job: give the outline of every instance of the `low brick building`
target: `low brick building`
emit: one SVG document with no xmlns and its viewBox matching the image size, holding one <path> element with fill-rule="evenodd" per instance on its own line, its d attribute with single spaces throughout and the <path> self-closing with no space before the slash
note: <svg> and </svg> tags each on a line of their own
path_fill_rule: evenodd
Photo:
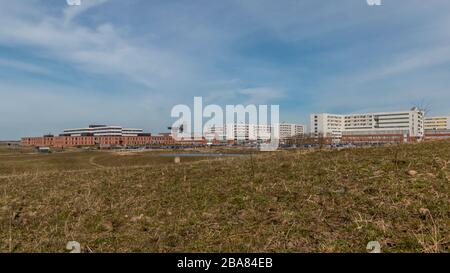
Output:
<svg viewBox="0 0 450 273">
<path fill-rule="evenodd" d="M 341 143 L 346 144 L 385 144 L 392 143 L 390 144 L 403 143 L 411 143 L 420 141 L 420 138 L 415 137 L 411 137 L 407 135 L 401 134 L 394 134 L 396 133 L 388 134 L 384 134 L 362 135 L 352 134 L 354 135 L 343 135 L 341 139 Z"/>
<path fill-rule="evenodd" d="M 103 148 L 114 147 L 119 147 L 165 145 L 176 144 L 170 134 L 162 134 L 153 136 L 149 133 L 144 133 L 143 129 L 131 128 L 124 128 L 120 126 L 104 125 L 89 125 L 88 127 L 72 129 L 65 129 L 63 133 L 58 136 L 49 135 L 45 135 L 41 137 L 25 137 L 21 139 L 21 146 L 47 147 L 56 147 L 60 148 L 71 147 L 87 147 L 91 146 Z"/>
<path fill-rule="evenodd" d="M 430 131 L 425 131 L 425 140 L 437 140 L 450 139 L 450 130 L 428 130 Z"/>
<path fill-rule="evenodd" d="M 92 146 L 104 148 L 107 147 L 142 146 L 161 145 L 171 145 L 176 143 L 170 135 L 160 135 L 154 136 L 148 135 L 146 136 L 54 136 L 32 137 L 25 137 L 21 139 L 21 145 L 25 147 L 29 146 L 36 147 L 55 147 L 59 148 L 76 147 L 87 147 Z"/>
</svg>

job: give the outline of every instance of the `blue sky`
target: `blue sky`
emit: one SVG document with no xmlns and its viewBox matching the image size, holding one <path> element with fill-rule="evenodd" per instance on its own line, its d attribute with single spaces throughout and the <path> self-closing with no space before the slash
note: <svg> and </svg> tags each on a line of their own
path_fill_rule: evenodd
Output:
<svg viewBox="0 0 450 273">
<path fill-rule="evenodd" d="M 450 0 L 382 0 L 383 6 L 370 7 L 365 0 L 225 0 L 221 1 L 201 0 L 83 0 L 80 7 L 68 7 L 65 0 L 0 0 L 0 139 L 17 139 L 22 136 L 58 133 L 64 128 L 84 126 L 93 123 L 104 123 L 143 128 L 154 133 L 162 131 L 174 121 L 170 116 L 171 108 L 177 104 L 193 104 L 193 96 L 203 96 L 206 104 L 280 104 L 281 120 L 308 124 L 309 114 L 313 112 L 332 112 L 336 113 L 409 109 L 413 104 L 426 103 L 435 115 L 450 114 Z"/>
</svg>

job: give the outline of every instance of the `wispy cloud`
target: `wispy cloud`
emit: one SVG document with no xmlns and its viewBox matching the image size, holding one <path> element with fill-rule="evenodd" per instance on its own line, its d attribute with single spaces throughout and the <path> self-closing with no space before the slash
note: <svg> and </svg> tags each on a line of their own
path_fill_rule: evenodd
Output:
<svg viewBox="0 0 450 273">
<path fill-rule="evenodd" d="M 2 67 L 10 69 L 15 69 L 26 72 L 49 75 L 50 74 L 50 70 L 43 66 L 36 65 L 31 63 L 22 62 L 22 61 L 8 59 L 0 58 L 0 67 Z"/>
<path fill-rule="evenodd" d="M 90 0 L 88 1 L 82 1 L 82 5 L 78 6 L 68 6 L 64 9 L 63 14 L 64 12 L 64 22 L 66 25 L 68 24 L 74 19 L 78 16 L 92 8 L 99 6 L 109 1 L 110 0 Z"/>
<path fill-rule="evenodd" d="M 79 11 L 76 7 L 66 7 L 63 17 L 49 16 L 44 13 L 35 12 L 34 16 L 28 18 L 22 15 L 30 13 L 30 7 L 23 5 L 23 10 L 15 11 L 19 14 L 10 14 L 7 8 L 0 10 L 0 15 L 6 15 L 0 21 L 0 43 L 12 46 L 17 45 L 30 46 L 42 50 L 50 56 L 66 61 L 83 70 L 92 73 L 115 75 L 123 76 L 152 88 L 158 88 L 165 84 L 170 85 L 176 77 L 178 81 L 189 78 L 190 73 L 194 67 L 183 62 L 183 56 L 177 56 L 177 52 L 167 52 L 163 49 L 148 44 L 144 47 L 133 44 L 110 23 L 103 23 L 93 28 L 80 25 L 71 20 L 91 8 L 105 3 L 105 1 L 98 1 L 84 2 Z"/>
<path fill-rule="evenodd" d="M 212 104 L 226 105 L 227 104 L 241 104 L 245 105 L 254 104 L 272 104 L 276 103 L 285 98 L 286 94 L 284 90 L 278 88 L 270 87 L 265 87 L 243 88 L 236 86 L 232 87 L 231 86 L 227 87 L 223 87 L 222 89 L 216 89 L 205 96 L 205 103 Z"/>
<path fill-rule="evenodd" d="M 256 88 L 245 88 L 238 91 L 239 93 L 240 94 L 248 97 L 247 101 L 250 103 L 255 104 L 260 104 L 274 102 L 285 97 L 285 93 L 283 90 L 270 87 L 258 87 Z"/>
</svg>

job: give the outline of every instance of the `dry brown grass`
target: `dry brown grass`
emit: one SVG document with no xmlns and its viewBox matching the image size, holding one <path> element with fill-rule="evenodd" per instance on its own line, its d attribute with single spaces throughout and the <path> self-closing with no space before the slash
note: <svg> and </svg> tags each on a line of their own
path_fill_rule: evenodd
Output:
<svg viewBox="0 0 450 273">
<path fill-rule="evenodd" d="M 394 147 L 306 153 L 291 151 L 259 154 L 249 157 L 209 159 L 187 163 L 183 157 L 182 164 L 173 165 L 173 158 L 156 158 L 146 154 L 123 156 L 100 152 L 76 152 L 61 154 L 0 156 L 0 252 L 64 252 L 66 243 L 73 240 L 80 242 L 85 252 L 340 252 L 365 252 L 366 243 L 376 240 L 381 243 L 383 252 L 449 252 L 450 242 L 450 188 L 450 142 L 436 142 Z"/>
</svg>

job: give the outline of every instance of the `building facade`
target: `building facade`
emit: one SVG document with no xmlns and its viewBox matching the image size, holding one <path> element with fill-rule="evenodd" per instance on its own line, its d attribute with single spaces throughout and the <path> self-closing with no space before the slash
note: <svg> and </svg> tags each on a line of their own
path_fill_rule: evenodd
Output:
<svg viewBox="0 0 450 273">
<path fill-rule="evenodd" d="M 119 147 L 163 145 L 168 145 L 177 144 L 170 135 L 157 135 L 155 136 L 147 135 L 145 136 L 53 136 L 31 137 L 25 137 L 21 139 L 21 146 L 46 147 L 68 148 L 73 147 L 89 147 L 89 146 L 102 148 Z"/>
<path fill-rule="evenodd" d="M 277 125 L 279 129 L 279 136 L 281 140 L 284 140 L 288 138 L 296 136 L 305 134 L 305 127 L 304 125 L 296 124 L 285 123 L 281 123 Z"/>
<path fill-rule="evenodd" d="M 425 131 L 433 131 L 450 130 L 450 116 L 441 116 L 437 117 L 426 117 L 424 123 L 424 127 Z"/>
<path fill-rule="evenodd" d="M 442 116 L 438 117 L 426 117 L 425 120 L 425 139 L 428 140 L 432 140 L 449 139 L 450 137 L 450 117 L 448 116 Z"/>
<path fill-rule="evenodd" d="M 386 112 L 338 115 L 325 113 L 321 114 L 315 114 L 311 115 L 311 126 L 312 134 L 318 137 L 320 136 L 331 140 L 332 143 L 364 143 L 411 142 L 423 139 L 424 135 L 424 113 L 416 108 L 414 108 L 409 111 Z"/>
<path fill-rule="evenodd" d="M 344 130 L 344 120 L 345 116 L 343 115 L 324 113 L 319 114 L 312 114 L 310 118 L 311 122 L 310 126 L 311 132 L 316 138 L 320 136 L 332 140 L 332 142 L 339 142 L 342 137 L 342 133 Z"/>
<path fill-rule="evenodd" d="M 242 123 L 230 123 L 222 126 L 213 126 L 205 129 L 204 136 L 209 142 L 213 141 L 233 143 L 248 142 L 262 140 L 266 140 L 270 139 L 270 135 L 271 131 L 270 126 L 266 125 L 261 125 Z"/>
<path fill-rule="evenodd" d="M 297 135 L 304 134 L 306 126 L 297 124 L 282 123 L 274 125 L 238 123 L 240 124 L 226 124 L 223 126 L 213 126 L 206 129 L 205 138 L 210 141 L 214 140 L 219 141 L 248 142 L 261 141 L 270 141 L 272 138 L 272 132 L 275 133 L 274 129 L 278 129 L 278 139 L 285 139 Z"/>
<path fill-rule="evenodd" d="M 122 128 L 121 126 L 101 125 L 90 125 L 85 128 L 65 129 L 63 134 L 61 136 L 104 136 L 133 136 L 135 137 L 144 134 L 143 129 L 131 128 Z"/>
<path fill-rule="evenodd" d="M 85 128 L 69 129 L 65 129 L 63 133 L 58 136 L 48 135 L 40 137 L 24 137 L 21 141 L 21 146 L 47 147 L 46 146 L 62 148 L 75 147 L 85 147 L 93 146 L 102 148 L 113 147 L 138 146 L 161 145 L 165 145 L 176 144 L 172 137 L 168 134 L 162 134 L 153 136 L 149 133 L 144 133 L 142 129 L 124 128 L 120 126 L 98 125 L 91 125 Z"/>
</svg>

